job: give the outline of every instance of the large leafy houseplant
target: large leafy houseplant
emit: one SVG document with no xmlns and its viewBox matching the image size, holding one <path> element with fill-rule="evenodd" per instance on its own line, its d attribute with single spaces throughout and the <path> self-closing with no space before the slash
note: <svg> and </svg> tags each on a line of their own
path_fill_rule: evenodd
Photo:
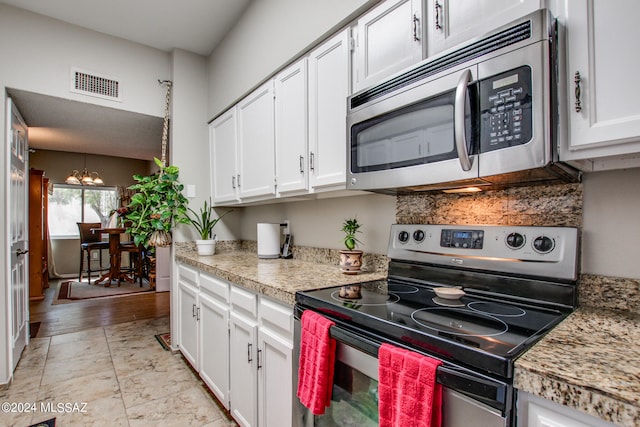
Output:
<svg viewBox="0 0 640 427">
<path fill-rule="evenodd" d="M 182 191 L 184 187 L 178 180 L 179 174 L 179 168 L 175 166 L 164 166 L 163 162 L 154 157 L 155 164 L 160 168 L 159 172 L 148 176 L 136 175 L 132 176 L 137 183 L 128 188 L 136 191 L 131 199 L 125 219 L 128 225 L 127 231 L 132 237 L 136 245 L 142 245 L 148 248 L 155 246 L 165 246 L 171 243 L 170 232 L 177 223 L 185 222 L 184 217 L 188 200 L 183 196 Z"/>
</svg>

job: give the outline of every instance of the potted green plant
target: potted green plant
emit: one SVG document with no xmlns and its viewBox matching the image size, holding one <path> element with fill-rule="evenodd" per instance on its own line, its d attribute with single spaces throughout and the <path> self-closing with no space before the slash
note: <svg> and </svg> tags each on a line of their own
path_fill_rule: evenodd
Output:
<svg viewBox="0 0 640 427">
<path fill-rule="evenodd" d="M 131 235 L 136 245 L 141 245 L 150 249 L 156 246 L 168 246 L 171 242 L 171 232 L 173 228 L 185 214 L 188 201 L 182 194 L 183 186 L 178 180 L 180 169 L 176 166 L 166 166 L 158 159 L 154 157 L 154 162 L 159 168 L 159 172 L 149 176 L 133 175 L 134 180 L 138 182 L 128 188 L 137 191 L 132 197 L 127 209 L 125 220 L 128 225 L 126 232 Z"/>
<path fill-rule="evenodd" d="M 355 217 L 345 220 L 341 229 L 345 234 L 343 241 L 346 249 L 340 250 L 340 267 L 343 273 L 350 274 L 354 274 L 359 272 L 361 268 L 363 251 L 355 249 L 360 242 L 355 235 L 360 232 L 361 223 L 360 225 Z"/>
<path fill-rule="evenodd" d="M 187 207 L 187 212 L 179 221 L 193 225 L 201 238 L 195 241 L 199 255 L 213 255 L 215 251 L 216 236 L 213 233 L 213 229 L 216 225 L 225 215 L 229 214 L 232 210 L 227 211 L 218 217 L 214 217 L 214 207 L 213 207 L 210 199 L 208 203 L 205 199 L 203 206 L 199 209 L 199 214 L 192 209 Z"/>
</svg>

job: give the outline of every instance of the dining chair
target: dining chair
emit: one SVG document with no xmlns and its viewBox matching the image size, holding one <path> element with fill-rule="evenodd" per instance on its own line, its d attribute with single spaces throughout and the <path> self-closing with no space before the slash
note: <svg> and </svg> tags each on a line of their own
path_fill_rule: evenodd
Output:
<svg viewBox="0 0 640 427">
<path fill-rule="evenodd" d="M 139 280 L 140 286 L 141 288 L 143 285 L 143 279 L 146 274 L 145 262 L 146 260 L 146 253 L 145 248 L 141 245 L 136 245 L 133 241 L 121 242 L 119 246 L 120 253 L 126 252 L 129 256 L 129 265 L 127 266 L 121 267 L 121 272 L 133 275 L 134 281 Z"/>
<path fill-rule="evenodd" d="M 91 282 L 91 275 L 92 271 L 100 272 L 106 270 L 103 267 L 102 250 L 109 250 L 109 243 L 101 240 L 101 233 L 92 233 L 91 229 L 101 228 L 101 223 L 86 223 L 81 222 L 77 223 L 80 237 L 80 260 L 79 277 L 78 281 L 82 282 L 82 276 L 85 271 L 88 277 L 88 281 Z M 92 270 L 92 257 L 91 255 L 93 251 L 98 251 L 99 266 L 98 270 Z M 86 254 L 86 271 L 84 266 L 85 256 Z"/>
</svg>

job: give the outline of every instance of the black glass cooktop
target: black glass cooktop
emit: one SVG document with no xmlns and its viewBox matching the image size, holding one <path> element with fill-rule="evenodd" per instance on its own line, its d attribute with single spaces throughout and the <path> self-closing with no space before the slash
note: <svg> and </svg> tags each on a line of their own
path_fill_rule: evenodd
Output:
<svg viewBox="0 0 640 427">
<path fill-rule="evenodd" d="M 552 309 L 496 300 L 480 295 L 468 294 L 457 300 L 442 299 L 436 296 L 432 286 L 381 281 L 362 283 L 362 298 L 355 299 L 340 298 L 340 287 L 300 292 L 296 293 L 296 302 L 301 309 L 311 308 L 333 319 L 343 326 L 362 331 L 369 331 L 387 339 L 432 355 L 476 368 L 507 378 L 512 377 L 513 360 L 552 327 L 565 317 L 566 313 Z"/>
</svg>

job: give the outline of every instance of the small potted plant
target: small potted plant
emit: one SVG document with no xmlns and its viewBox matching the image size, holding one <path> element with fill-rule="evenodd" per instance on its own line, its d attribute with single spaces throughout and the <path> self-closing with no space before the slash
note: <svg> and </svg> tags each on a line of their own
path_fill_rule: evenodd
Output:
<svg viewBox="0 0 640 427">
<path fill-rule="evenodd" d="M 213 255 L 215 252 L 216 235 L 213 233 L 213 229 L 220 220 L 233 210 L 226 211 L 218 217 L 214 217 L 213 213 L 214 209 L 210 199 L 208 203 L 206 199 L 198 214 L 192 208 L 187 208 L 188 211 L 181 217 L 180 222 L 193 225 L 201 238 L 201 239 L 195 241 L 197 247 L 198 255 Z"/>
<path fill-rule="evenodd" d="M 359 228 L 361 227 L 356 218 L 349 218 L 344 221 L 343 226 L 341 230 L 345 233 L 344 242 L 346 249 L 340 250 L 340 267 L 343 273 L 348 274 L 355 274 L 359 272 L 361 268 L 363 251 L 355 249 L 360 242 L 355 235 L 360 232 Z"/>
</svg>

